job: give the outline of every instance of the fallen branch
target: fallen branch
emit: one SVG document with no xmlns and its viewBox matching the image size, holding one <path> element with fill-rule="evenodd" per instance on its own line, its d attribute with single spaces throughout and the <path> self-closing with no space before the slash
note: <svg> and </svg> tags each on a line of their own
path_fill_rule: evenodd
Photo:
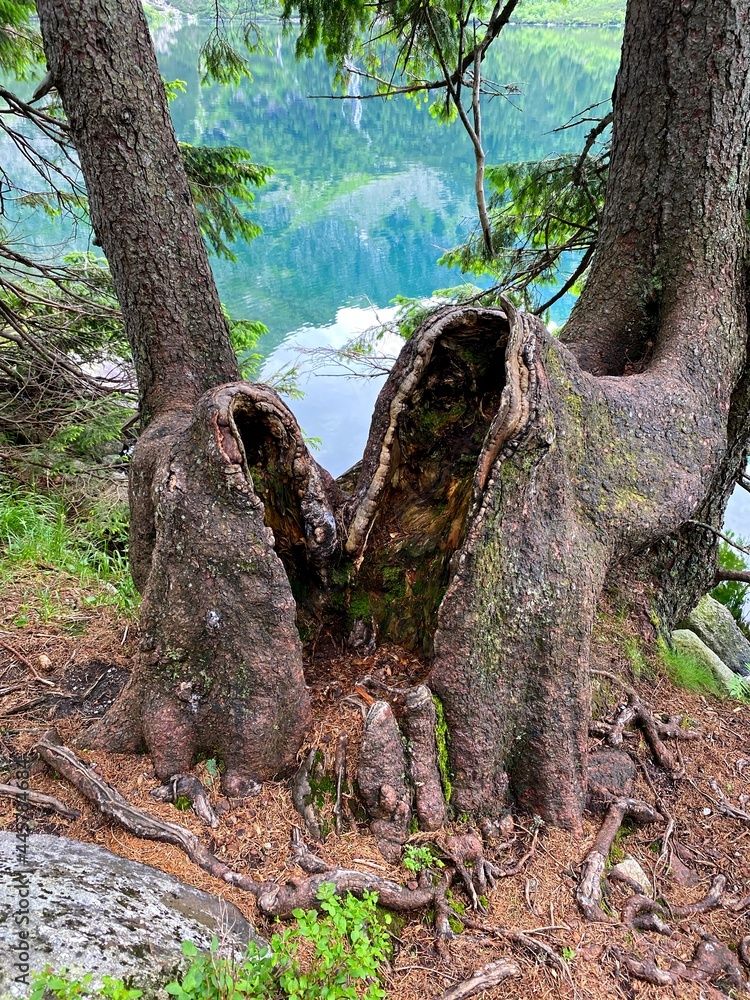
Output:
<svg viewBox="0 0 750 1000">
<path fill-rule="evenodd" d="M 9 709 L 0 715 L 0 719 L 4 719 L 28 710 L 37 706 L 47 701 L 47 696 L 42 696 L 21 703 Z"/>
<path fill-rule="evenodd" d="M 55 812 L 67 819 L 76 820 L 81 815 L 79 810 L 67 806 L 55 797 L 41 793 L 23 789 L 13 785 L 0 784 L 0 796 L 27 803 L 33 806 Z"/>
<path fill-rule="evenodd" d="M 489 964 L 475 971 L 470 978 L 454 986 L 440 996 L 437 1000 L 463 1000 L 474 995 L 479 992 L 493 988 L 509 978 L 520 976 L 521 972 L 519 967 L 515 963 L 504 960 L 500 960 Z"/>
<path fill-rule="evenodd" d="M 621 798 L 612 802 L 592 847 L 584 859 L 581 877 L 576 892 L 576 899 L 587 920 L 601 922 L 613 922 L 613 918 L 606 915 L 600 906 L 602 897 L 601 880 L 614 839 L 624 819 L 629 818 L 640 825 L 647 825 L 664 819 L 654 807 L 643 801 L 630 798 Z"/>
</svg>

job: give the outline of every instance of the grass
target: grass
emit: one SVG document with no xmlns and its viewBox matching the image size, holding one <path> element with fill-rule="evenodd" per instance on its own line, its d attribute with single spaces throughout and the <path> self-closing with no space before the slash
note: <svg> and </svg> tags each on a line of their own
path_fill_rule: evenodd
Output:
<svg viewBox="0 0 750 1000">
<path fill-rule="evenodd" d="M 725 693 L 720 687 L 710 670 L 697 658 L 670 648 L 667 643 L 662 641 L 659 646 L 659 657 L 669 678 L 675 685 L 697 693 L 709 693 L 719 697 L 726 697 Z"/>
<path fill-rule="evenodd" d="M 15 578 L 18 568 L 22 566 L 62 572 L 71 576 L 81 586 L 95 589 L 91 603 L 112 605 L 121 613 L 131 616 L 137 611 L 139 600 L 130 575 L 127 556 L 128 524 L 127 505 L 104 497 L 78 511 L 62 494 L 45 493 L 29 488 L 6 488 L 0 489 L 0 584 L 4 585 Z M 42 584 L 35 595 L 45 618 L 52 618 L 58 609 L 55 593 Z"/>
</svg>

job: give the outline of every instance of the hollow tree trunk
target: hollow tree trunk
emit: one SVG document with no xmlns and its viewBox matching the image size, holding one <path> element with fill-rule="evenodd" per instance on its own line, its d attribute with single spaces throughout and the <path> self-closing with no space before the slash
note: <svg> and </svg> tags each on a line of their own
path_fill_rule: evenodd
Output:
<svg viewBox="0 0 750 1000">
<path fill-rule="evenodd" d="M 144 593 L 142 650 L 132 684 L 99 731 L 125 746 L 144 734 L 162 776 L 188 766 L 196 749 L 220 749 L 227 759 L 230 790 L 284 768 L 296 750 L 308 714 L 295 621 L 301 627 L 375 630 L 434 656 L 430 685 L 441 699 L 449 732 L 455 806 L 468 812 L 497 812 L 508 792 L 551 822 L 577 828 L 584 803 L 591 629 L 604 581 L 705 514 L 718 518 L 747 433 L 745 298 L 749 19 L 743 0 L 630 0 L 615 99 L 612 163 L 599 250 L 589 284 L 560 342 L 537 320 L 512 309 L 442 308 L 407 342 L 377 401 L 363 461 L 337 483 L 309 455 L 293 415 L 271 389 L 239 383 L 216 307 L 207 318 L 190 287 L 193 266 L 203 282 L 204 264 L 184 195 L 173 139 L 144 25 L 133 0 L 120 4 L 115 32 L 103 0 L 39 1 L 39 10 L 51 68 L 66 107 L 92 198 L 92 218 L 111 262 L 133 344 L 149 427 L 137 449 L 132 476 L 134 576 Z M 134 261 L 129 203 L 104 196 L 125 171 L 132 177 L 133 215 L 145 219 Z M 191 258 L 160 268 L 181 226 L 191 226 Z M 186 314 L 172 324 L 160 307 L 161 294 Z M 149 210 L 161 237 L 149 240 Z M 152 170 L 169 182 L 161 195 Z"/>
</svg>

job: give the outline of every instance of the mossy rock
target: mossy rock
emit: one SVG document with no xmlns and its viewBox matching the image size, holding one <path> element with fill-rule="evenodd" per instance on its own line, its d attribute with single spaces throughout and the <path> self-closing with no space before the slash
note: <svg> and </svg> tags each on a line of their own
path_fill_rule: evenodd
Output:
<svg viewBox="0 0 750 1000">
<path fill-rule="evenodd" d="M 733 673 L 745 677 L 750 676 L 750 643 L 740 629 L 728 608 L 707 594 L 690 613 L 680 627 L 691 630 L 714 652 Z"/>
<path fill-rule="evenodd" d="M 688 658 L 701 667 L 713 678 L 717 691 L 727 696 L 735 695 L 737 691 L 738 677 L 702 640 L 699 636 L 689 629 L 674 630 L 671 637 L 673 647 L 677 653 Z"/>
</svg>

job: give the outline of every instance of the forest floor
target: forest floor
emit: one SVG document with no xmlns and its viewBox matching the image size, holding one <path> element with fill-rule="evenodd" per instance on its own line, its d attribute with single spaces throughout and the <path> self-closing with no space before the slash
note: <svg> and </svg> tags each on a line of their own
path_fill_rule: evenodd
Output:
<svg viewBox="0 0 750 1000">
<path fill-rule="evenodd" d="M 536 824 L 532 816 L 514 815 L 501 836 L 484 839 L 485 855 L 507 874 L 489 895 L 486 914 L 476 914 L 446 949 L 438 950 L 428 913 L 396 925 L 393 959 L 385 983 L 389 997 L 422 1000 L 438 996 L 485 964 L 507 956 L 520 965 L 521 975 L 479 996 L 498 998 L 559 998 L 662 997 L 666 990 L 631 977 L 622 955 L 650 958 L 666 969 L 674 959 L 690 960 L 702 934 L 710 933 L 733 949 L 748 931 L 750 880 L 750 705 L 678 689 L 657 672 L 635 680 L 625 657 L 599 647 L 597 667 L 622 675 L 657 715 L 681 713 L 700 737 L 670 745 L 683 758 L 685 777 L 674 781 L 656 766 L 638 732 L 626 735 L 625 744 L 643 763 L 633 794 L 669 812 L 671 836 L 665 836 L 665 824 L 622 829 L 612 850 L 612 862 L 628 854 L 637 860 L 669 908 L 703 900 L 716 874 L 728 879 L 722 905 L 708 912 L 670 920 L 672 937 L 628 928 L 618 917 L 631 890 L 605 879 L 611 923 L 587 923 L 574 901 L 581 864 L 602 822 L 588 816 L 582 838 Z M 21 568 L 0 592 L 0 766 L 29 751 L 52 724 L 68 746 L 89 720 L 101 716 L 125 681 L 137 645 L 137 625 L 97 602 L 97 593 L 54 571 Z M 148 793 L 158 785 L 148 758 L 85 751 L 80 754 L 135 806 L 193 830 L 221 859 L 258 880 L 288 880 L 296 865 L 289 845 L 293 829 L 304 825 L 292 806 L 289 782 L 267 783 L 255 799 L 229 802 L 217 830 L 210 831 L 190 812 L 154 800 Z M 321 750 L 331 768 L 340 731 L 348 733 L 348 773 L 354 777 L 363 721 L 357 702 L 346 701 L 366 674 L 396 689 L 410 686 L 426 677 L 425 664 L 395 648 L 381 646 L 371 657 L 333 656 L 309 664 L 308 681 L 313 689 L 315 722 L 300 758 L 313 746 Z M 95 843 L 125 857 L 160 868 L 197 887 L 232 900 L 265 935 L 270 930 L 257 913 L 253 897 L 208 875 L 175 847 L 136 838 L 115 825 L 40 761 L 32 771 L 31 789 L 52 794 L 81 813 L 75 822 L 38 810 L 33 813 L 36 830 Z M 313 850 L 327 861 L 408 882 L 414 875 L 384 862 L 363 822 L 357 832 L 330 833 Z M 501 928 L 532 931 L 563 960 L 554 965 L 498 933 Z M 600 718 L 615 712 L 624 699 L 620 686 L 604 680 L 594 700 Z M 681 981 L 674 994 L 690 998 L 726 996 L 731 987 Z M 196 767 L 214 802 L 222 798 L 209 761 Z M 14 802 L 0 798 L 0 828 L 13 829 Z M 465 832 L 466 824 L 456 819 L 449 832 Z M 8 781 L 10 770 L 0 768 L 0 781 Z M 331 821 L 332 799 L 323 809 Z"/>
</svg>

